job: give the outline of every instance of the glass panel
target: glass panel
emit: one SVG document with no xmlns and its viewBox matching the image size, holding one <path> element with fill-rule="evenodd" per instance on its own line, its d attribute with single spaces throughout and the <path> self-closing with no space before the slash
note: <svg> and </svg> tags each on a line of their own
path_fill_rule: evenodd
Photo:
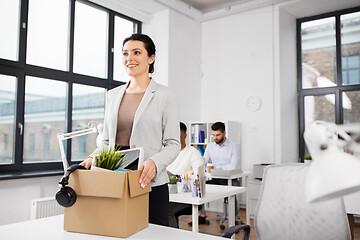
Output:
<svg viewBox="0 0 360 240">
<path fill-rule="evenodd" d="M 309 123 L 310 124 L 316 120 L 322 120 L 328 122 L 334 122 L 335 124 L 335 105 L 334 107 L 335 99 L 335 95 L 333 94 L 326 94 L 328 95 L 314 96 L 306 96 L 304 100 L 305 126 L 305 130 Z"/>
<path fill-rule="evenodd" d="M 18 59 L 19 25 L 19 20 L 20 22 L 19 16 L 20 16 L 19 12 L 20 8 L 19 4 L 19 0 L 11 0 L 7 1 L 0 1 L 0 32 L 5 34 L 1 34 L 0 54 L 0 58 L 8 59 L 10 60 L 17 61 Z"/>
<path fill-rule="evenodd" d="M 93 76 L 102 78 L 106 78 L 107 74 L 107 16 L 107 12 L 101 10 L 76 1 L 75 20 L 75 31 L 74 54 L 74 72 Z"/>
<path fill-rule="evenodd" d="M 66 93 L 66 83 L 58 81 L 27 76 L 25 86 L 25 96 L 24 137 L 23 158 L 25 163 L 61 161 L 60 150 L 56 134 L 65 132 L 65 109 L 66 103 L 65 99 Z"/>
<path fill-rule="evenodd" d="M 117 16 L 115 17 L 114 48 L 114 80 L 125 82 L 129 81 L 128 80 L 128 76 L 122 63 L 122 44 L 124 39 L 130 36 L 133 32 L 134 27 L 134 23 L 125 19 L 124 19 Z"/>
<path fill-rule="evenodd" d="M 341 38 L 342 46 L 341 44 L 342 60 L 342 77 L 343 75 L 342 83 L 343 85 L 360 84 L 360 49 L 360 30 L 359 32 L 360 24 L 360 12 L 350 13 L 352 14 L 341 15 Z"/>
<path fill-rule="evenodd" d="M 13 155 L 15 118 L 15 113 L 16 101 L 15 103 L 16 95 L 16 84 L 17 80 L 16 77 L 3 75 L 0 75 L 0 164 L 13 164 L 14 162 Z"/>
<path fill-rule="evenodd" d="M 89 122 L 94 121 L 99 123 L 103 122 L 104 115 L 105 97 L 106 90 L 103 88 L 89 86 L 78 84 L 73 84 L 73 92 L 72 131 L 82 130 L 87 128 Z M 86 158 L 90 153 L 96 149 L 96 143 L 97 133 L 92 133 L 84 136 L 76 137 L 72 139 L 72 160 L 82 160 Z"/>
<path fill-rule="evenodd" d="M 343 94 L 343 109 L 344 123 L 359 123 L 360 121 L 360 91 L 348 91 Z"/>
<path fill-rule="evenodd" d="M 40 66 L 62 70 L 67 70 L 68 56 L 69 11 L 69 1 L 59 0 L 54 0 L 50 1 L 46 0 L 30 0 L 29 3 L 28 31 L 27 36 L 27 63 Z"/>
<path fill-rule="evenodd" d="M 313 21 L 305 22 L 301 24 L 302 66 L 302 88 L 311 88 L 335 86 L 336 84 L 336 69 L 335 65 L 336 61 L 336 50 L 335 46 L 336 42 L 335 33 L 335 17 L 327 18 Z"/>
</svg>

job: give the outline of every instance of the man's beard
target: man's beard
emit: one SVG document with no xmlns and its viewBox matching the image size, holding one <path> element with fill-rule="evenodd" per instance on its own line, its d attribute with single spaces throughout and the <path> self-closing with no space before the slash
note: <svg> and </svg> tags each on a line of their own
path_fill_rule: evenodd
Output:
<svg viewBox="0 0 360 240">
<path fill-rule="evenodd" d="M 215 143 L 218 144 L 223 142 L 224 138 L 223 136 L 223 138 L 219 140 L 215 140 Z"/>
</svg>

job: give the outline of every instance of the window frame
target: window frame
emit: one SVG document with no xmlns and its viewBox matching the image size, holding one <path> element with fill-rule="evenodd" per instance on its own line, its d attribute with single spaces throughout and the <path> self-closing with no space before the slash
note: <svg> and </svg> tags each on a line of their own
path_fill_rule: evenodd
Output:
<svg viewBox="0 0 360 240">
<path fill-rule="evenodd" d="M 66 120 L 64 132 L 72 132 L 72 101 L 73 83 L 80 84 L 103 88 L 106 90 L 125 84 L 122 82 L 113 80 L 113 67 L 114 27 L 115 16 L 120 17 L 132 22 L 134 25 L 133 33 L 141 33 L 142 22 L 107 8 L 86 0 L 69 0 L 70 9 L 69 16 L 69 48 L 68 46 L 69 56 L 68 61 L 69 67 L 68 71 L 57 70 L 34 65 L 26 64 L 27 21 L 29 0 L 20 0 L 20 8 L 19 12 L 20 16 L 19 27 L 19 40 L 18 61 L 14 61 L 0 58 L 0 74 L 12 76 L 17 78 L 16 94 L 15 99 L 14 141 L 7 146 L 13 148 L 13 164 L 8 164 L 0 165 L 0 179 L 8 179 L 26 177 L 34 177 L 51 175 L 63 173 L 61 158 L 59 162 L 31 163 L 23 164 L 24 136 L 20 131 L 20 126 L 24 126 L 25 85 L 25 76 L 29 76 L 61 81 L 67 83 L 66 104 L 65 112 Z M 108 43 L 107 50 L 107 78 L 101 78 L 74 73 L 73 68 L 74 61 L 75 3 L 77 1 L 108 12 L 107 27 L 107 38 Z M 71 139 L 65 143 L 65 151 L 69 165 L 77 162 L 71 160 Z"/>
<path fill-rule="evenodd" d="M 298 83 L 297 87 L 298 91 L 298 98 L 299 138 L 299 162 L 304 162 L 304 159 L 306 148 L 305 142 L 303 136 L 305 129 L 305 123 L 304 100 L 306 96 L 316 96 L 328 94 L 335 94 L 335 124 L 342 124 L 344 119 L 342 105 L 342 93 L 348 91 L 360 91 L 360 84 L 346 85 L 342 85 L 342 61 L 341 28 L 341 21 L 340 16 L 346 14 L 352 13 L 360 11 L 360 7 L 356 7 L 313 16 L 297 19 L 296 23 L 297 55 L 297 73 Z M 324 87 L 310 88 L 302 89 L 302 50 L 301 46 L 302 42 L 301 35 L 301 23 L 329 17 L 335 17 L 336 51 L 336 86 L 332 87 Z"/>
</svg>

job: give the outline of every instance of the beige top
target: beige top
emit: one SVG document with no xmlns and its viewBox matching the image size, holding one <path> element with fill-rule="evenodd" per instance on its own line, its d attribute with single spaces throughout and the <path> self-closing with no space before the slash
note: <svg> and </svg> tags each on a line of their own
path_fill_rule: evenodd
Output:
<svg viewBox="0 0 360 240">
<path fill-rule="evenodd" d="M 117 130 L 115 144 L 121 146 L 129 146 L 129 142 L 131 134 L 134 118 L 135 114 L 140 103 L 144 95 L 144 91 L 143 93 L 127 93 L 125 92 L 119 107 L 118 113 Z"/>
</svg>

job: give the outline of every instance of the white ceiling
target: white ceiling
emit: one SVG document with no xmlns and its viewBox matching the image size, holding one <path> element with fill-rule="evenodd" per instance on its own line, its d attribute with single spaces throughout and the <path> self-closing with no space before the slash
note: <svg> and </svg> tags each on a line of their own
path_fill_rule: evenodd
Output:
<svg viewBox="0 0 360 240">
<path fill-rule="evenodd" d="M 109 8 L 113 6 L 121 7 L 122 10 L 129 9 L 138 13 L 140 17 L 139 21 L 149 21 L 154 13 L 170 8 L 199 21 L 205 21 L 255 9 L 276 4 L 281 6 L 281 8 L 297 18 L 301 18 L 344 9 L 360 6 L 360 0 L 90 0 L 96 2 L 107 3 Z"/>
<path fill-rule="evenodd" d="M 294 0 L 288 0 L 278 1 L 267 1 L 272 3 L 282 2 L 283 8 L 290 13 L 296 17 L 299 18 L 316 15 L 320 14 L 334 11 L 353 7 L 360 6 L 360 0 Z M 262 2 L 267 2 L 263 0 L 260 1 L 258 0 L 179 0 L 203 13 L 207 13 L 218 10 L 223 9 L 227 9 L 231 6 L 250 4 L 256 4 L 260 6 Z"/>
</svg>

